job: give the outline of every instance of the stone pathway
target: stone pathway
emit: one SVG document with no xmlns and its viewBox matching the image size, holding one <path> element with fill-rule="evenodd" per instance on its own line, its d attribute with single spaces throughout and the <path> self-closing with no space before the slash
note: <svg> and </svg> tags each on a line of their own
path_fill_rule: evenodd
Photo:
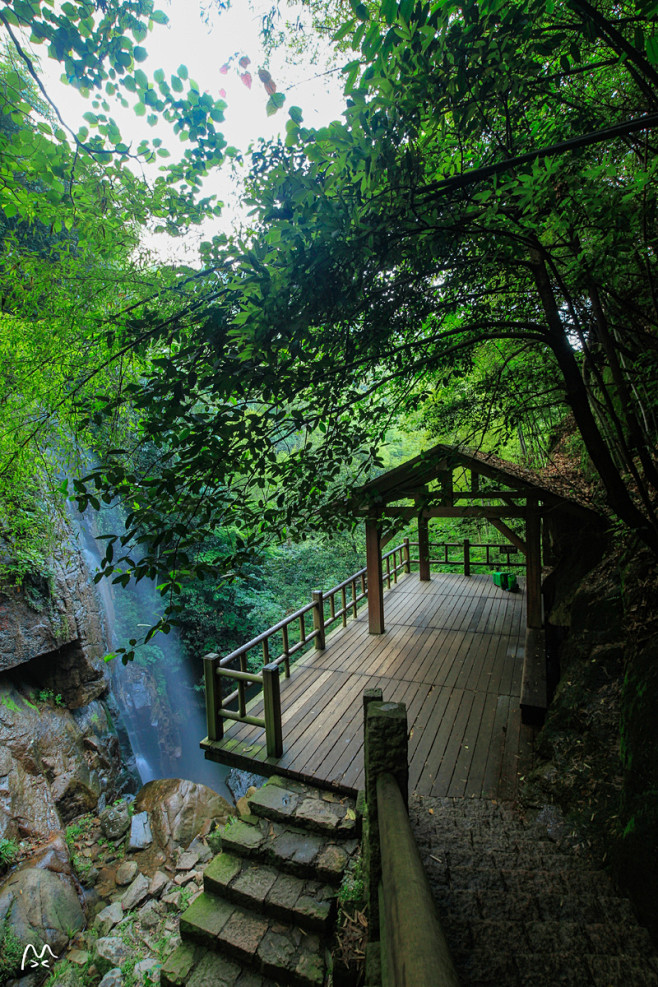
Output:
<svg viewBox="0 0 658 987">
<path fill-rule="evenodd" d="M 290 780 L 273 777 L 248 799 L 249 814 L 227 825 L 222 832 L 222 851 L 204 871 L 204 891 L 181 916 L 180 933 L 183 942 L 162 968 L 161 987 L 265 987 L 273 982 L 300 987 L 321 987 L 325 980 L 326 952 L 335 919 L 335 896 L 346 866 L 358 847 L 357 820 L 353 801 Z"/>
<path fill-rule="evenodd" d="M 618 894 L 607 875 L 590 867 L 564 837 L 565 826 L 546 812 L 543 821 L 527 822 L 511 804 L 481 799 L 455 799 L 414 796 L 409 800 L 412 825 L 462 987 L 654 987 L 658 987 L 658 959 L 647 931 L 638 924 L 629 901 Z"/>
</svg>

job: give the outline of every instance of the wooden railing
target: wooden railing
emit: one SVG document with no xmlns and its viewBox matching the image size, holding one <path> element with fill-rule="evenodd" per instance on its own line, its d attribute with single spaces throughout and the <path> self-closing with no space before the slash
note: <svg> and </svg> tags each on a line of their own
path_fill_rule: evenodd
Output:
<svg viewBox="0 0 658 987">
<path fill-rule="evenodd" d="M 267 753 L 268 757 L 280 757 L 283 751 L 281 717 L 279 671 L 283 664 L 286 678 L 290 676 L 290 659 L 313 642 L 316 649 L 324 649 L 327 628 L 340 619 L 345 627 L 349 617 L 357 617 L 359 605 L 367 598 L 366 568 L 362 568 L 326 592 L 314 590 L 312 601 L 224 657 L 212 653 L 204 656 L 204 670 L 208 740 L 217 741 L 223 738 L 225 719 L 265 728 Z M 264 717 L 255 717 L 247 714 L 247 691 L 255 688 L 263 693 Z M 262 649 L 262 668 L 258 671 L 249 671 L 249 653 L 256 648 Z M 388 570 L 396 581 L 402 563 L 397 563 L 397 554 L 403 546 L 398 546 L 387 554 L 394 557 L 392 569 L 389 561 Z M 223 680 L 234 682 L 234 689 L 224 696 Z M 280 634 L 281 651 L 274 659 L 271 654 L 279 649 L 272 644 Z M 298 640 L 291 644 L 291 626 L 296 624 Z M 312 620 L 313 630 L 307 627 L 308 619 Z M 329 607 L 328 618 L 325 609 L 327 602 Z"/>
<path fill-rule="evenodd" d="M 268 757 L 281 757 L 283 751 L 279 675 L 283 664 L 286 678 L 290 676 L 290 660 L 311 644 L 318 650 L 324 649 L 327 630 L 339 619 L 345 627 L 349 617 L 356 618 L 360 604 L 367 599 L 367 569 L 363 568 L 326 592 L 319 590 L 313 591 L 313 600 L 223 658 L 214 653 L 204 656 L 204 669 L 208 741 L 220 741 L 224 734 L 223 720 L 230 720 L 265 728 Z M 430 558 L 430 565 L 463 565 L 465 574 L 469 575 L 471 566 L 491 567 L 490 550 L 496 550 L 505 556 L 505 568 L 524 564 L 509 562 L 509 555 L 518 551 L 514 546 L 473 543 L 466 539 L 460 543 L 430 543 L 430 549 L 442 548 L 443 558 Z M 388 589 L 397 582 L 399 573 L 410 573 L 412 564 L 419 564 L 419 560 L 411 557 L 411 546 L 418 548 L 418 543 L 405 538 L 403 542 L 382 555 L 382 581 Z M 263 717 L 255 717 L 247 713 L 247 691 L 263 693 Z M 249 654 L 256 648 L 261 649 L 261 668 L 255 671 L 249 669 Z M 471 549 L 485 549 L 486 562 L 471 558 Z M 462 548 L 461 560 L 457 561 L 449 557 L 449 549 Z M 225 696 L 223 685 L 227 679 L 232 690 Z"/>
<path fill-rule="evenodd" d="M 497 566 L 502 566 L 506 569 L 512 567 L 525 568 L 525 561 L 516 562 L 510 560 L 510 556 L 517 553 L 518 549 L 513 545 L 509 544 L 481 543 L 472 542 L 468 539 L 464 539 L 460 542 L 430 542 L 430 566 L 438 566 L 445 565 L 462 567 L 465 575 L 470 575 L 471 568 L 478 567 L 491 569 Z M 482 550 L 486 551 L 483 559 L 480 551 L 480 557 L 473 557 L 473 550 Z M 491 551 L 499 553 L 502 558 L 491 560 Z M 450 557 L 450 550 L 459 550 L 458 557 Z M 411 558 L 411 564 L 419 564 L 419 558 Z M 435 548 L 440 550 L 436 557 L 432 557 L 432 552 Z M 410 542 L 413 547 L 419 548 L 418 542 Z"/>
<path fill-rule="evenodd" d="M 394 585 L 397 581 L 399 572 L 409 573 L 411 571 L 410 542 L 408 538 L 405 538 L 403 543 L 390 550 L 386 553 L 382 555 L 383 580 L 386 580 L 387 589 L 390 589 L 393 580 Z"/>
<path fill-rule="evenodd" d="M 382 987 L 460 987 L 447 943 L 438 919 L 430 887 L 410 825 L 407 808 L 408 764 L 408 732 L 406 706 L 401 703 L 383 702 L 381 690 L 373 689 L 364 693 L 364 734 L 365 800 L 367 811 L 364 817 L 363 831 L 366 889 L 368 904 L 368 939 L 378 950 Z M 366 983 L 376 982 L 378 970 L 368 970 L 371 953 L 367 951 Z"/>
</svg>

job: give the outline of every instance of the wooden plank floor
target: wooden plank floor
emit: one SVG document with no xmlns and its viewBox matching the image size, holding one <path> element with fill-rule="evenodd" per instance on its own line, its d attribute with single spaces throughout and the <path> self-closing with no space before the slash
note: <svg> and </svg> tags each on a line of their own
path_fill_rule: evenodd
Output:
<svg viewBox="0 0 658 987">
<path fill-rule="evenodd" d="M 310 651 L 293 666 L 290 679 L 280 679 L 284 754 L 279 760 L 266 758 L 264 729 L 227 721 L 223 741 L 201 743 L 208 758 L 265 775 L 280 773 L 352 793 L 363 786 L 363 729 L 362 694 L 368 688 L 381 687 L 385 701 L 403 702 L 407 705 L 409 729 L 410 790 L 441 796 L 514 798 L 518 777 L 531 767 L 533 730 L 522 725 L 519 706 L 525 635 L 525 593 L 511 594 L 495 586 L 490 577 L 435 573 L 429 582 L 421 582 L 414 573 L 404 577 L 385 594 L 385 635 L 369 635 L 365 608 L 354 621 L 328 635 L 325 651 Z M 262 716 L 262 702 L 257 699 L 250 706 L 251 715 Z"/>
</svg>

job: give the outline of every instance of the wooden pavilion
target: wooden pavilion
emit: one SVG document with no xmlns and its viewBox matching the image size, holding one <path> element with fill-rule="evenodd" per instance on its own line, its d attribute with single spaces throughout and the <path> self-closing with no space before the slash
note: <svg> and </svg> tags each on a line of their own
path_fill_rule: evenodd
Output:
<svg viewBox="0 0 658 987">
<path fill-rule="evenodd" d="M 520 466 L 467 449 L 440 444 L 356 489 L 343 507 L 348 516 L 364 518 L 366 529 L 366 567 L 327 591 L 315 590 L 312 601 L 229 654 L 204 656 L 208 736 L 200 742 L 207 758 L 261 774 L 276 773 L 352 793 L 363 785 L 362 697 L 368 689 L 381 689 L 387 701 L 407 704 L 410 729 L 410 780 L 423 794 L 513 797 L 522 764 L 530 763 L 534 725 L 541 721 L 548 704 L 542 593 L 542 564 L 555 565 L 560 544 L 586 525 L 600 526 L 602 517 L 557 485 Z M 469 539 L 463 541 L 463 574 L 437 573 L 430 579 L 430 568 L 452 560 L 431 557 L 437 545 L 430 541 L 429 520 L 442 517 L 484 518 L 504 537 L 504 545 L 472 545 L 487 552 L 485 562 L 470 553 Z M 492 582 L 491 570 L 510 566 L 525 572 L 520 593 L 509 593 Z M 384 545 L 415 518 L 419 537 L 383 552 Z M 262 650 L 262 669 L 249 672 L 247 655 Z M 471 565 L 484 567 L 488 573 L 471 576 Z M 511 562 L 511 554 L 523 556 L 524 562 Z M 299 623 L 298 641 L 289 636 Z M 384 588 L 388 626 L 385 633 Z"/>
<path fill-rule="evenodd" d="M 366 528 L 366 560 L 369 586 L 368 605 L 370 634 L 384 633 L 381 551 L 401 522 L 417 521 L 418 531 L 420 580 L 430 579 L 429 522 L 430 518 L 484 518 L 525 558 L 528 629 L 540 629 L 543 624 L 541 585 L 542 544 L 551 564 L 552 533 L 565 516 L 600 525 L 601 517 L 589 507 L 560 491 L 554 483 L 539 479 L 532 471 L 494 456 L 459 447 L 438 444 L 414 458 L 374 479 L 356 490 L 349 505 L 350 511 L 364 517 Z M 516 533 L 506 522 L 512 519 L 523 520 L 523 534 Z"/>
</svg>

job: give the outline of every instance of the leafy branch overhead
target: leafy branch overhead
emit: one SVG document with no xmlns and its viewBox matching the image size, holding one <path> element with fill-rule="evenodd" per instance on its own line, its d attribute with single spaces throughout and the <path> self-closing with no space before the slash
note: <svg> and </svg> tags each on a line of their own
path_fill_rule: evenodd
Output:
<svg viewBox="0 0 658 987">
<path fill-rule="evenodd" d="M 102 461 L 75 484 L 80 506 L 119 501 L 124 505 L 126 529 L 110 535 L 104 571 L 116 581 L 153 576 L 174 607 L 187 579 L 211 572 L 195 548 L 218 528 L 235 534 L 213 566 L 230 574 L 264 540 L 352 522 L 341 508 L 352 486 L 378 467 L 386 434 L 396 422 L 456 441 L 475 435 L 490 443 L 513 432 L 542 437 L 571 415 L 606 503 L 622 524 L 658 553 L 657 470 L 656 126 L 658 110 L 656 5 L 642 0 L 591 5 L 584 0 L 466 0 L 462 3 L 386 0 L 351 4 L 342 25 L 325 15 L 344 59 L 345 107 L 342 118 L 322 128 L 307 127 L 299 107 L 289 109 L 285 137 L 253 149 L 244 195 L 250 221 L 242 234 L 210 236 L 202 245 L 203 271 L 160 269 L 156 291 L 136 286 L 102 318 L 111 343 L 102 385 L 95 388 L 93 365 L 68 406 L 82 434 L 107 438 Z M 163 187 L 183 197 L 172 214 L 175 227 L 207 170 L 225 153 L 207 104 L 181 70 L 187 103 L 181 131 L 190 138 L 189 156 L 162 171 Z M 96 71 L 125 98 L 125 75 L 140 95 L 153 90 L 155 115 L 172 112 L 174 90 L 145 89 L 134 60 L 141 36 L 107 53 L 94 26 L 98 53 L 79 77 L 91 86 Z M 124 154 L 107 134 L 108 113 L 101 102 L 91 155 L 103 181 Z M 108 5 L 106 16 L 130 32 L 126 8 Z M 275 106 L 284 99 L 263 69 L 258 77 Z M 237 72 L 255 82 L 245 55 L 236 56 Z M 154 13 L 138 4 L 147 32 Z M 129 55 L 130 64 L 120 73 L 116 61 Z M 164 195 L 154 210 L 173 205 Z"/>
</svg>

